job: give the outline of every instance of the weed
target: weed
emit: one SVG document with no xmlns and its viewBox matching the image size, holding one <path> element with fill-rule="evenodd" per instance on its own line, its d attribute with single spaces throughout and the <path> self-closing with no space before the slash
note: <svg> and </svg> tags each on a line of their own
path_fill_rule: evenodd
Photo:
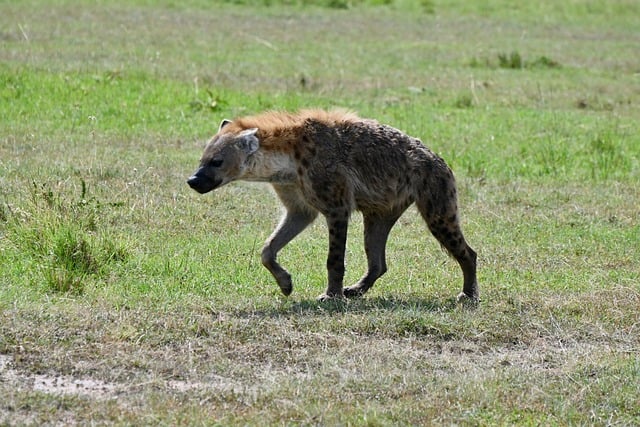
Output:
<svg viewBox="0 0 640 427">
<path fill-rule="evenodd" d="M 261 0 L 258 2 L 251 0 L 224 0 L 229 3 L 248 5 L 254 5 L 257 3 L 262 5 L 271 7 L 281 5 L 316 6 L 332 9 L 348 9 L 360 5 L 368 5 L 375 6 L 392 4 L 394 0 L 303 0 Z"/>
<path fill-rule="evenodd" d="M 454 104 L 456 108 L 469 108 L 473 107 L 474 103 L 473 95 L 469 94 L 464 94 L 459 96 L 455 100 Z"/>
<path fill-rule="evenodd" d="M 420 4 L 424 13 L 429 14 L 435 14 L 436 11 L 434 1 L 432 0 L 420 0 Z"/>
<path fill-rule="evenodd" d="M 53 264 L 57 265 L 71 272 L 77 272 L 81 274 L 92 273 L 96 271 L 96 260 L 92 249 L 87 237 L 77 230 L 67 228 L 62 224 L 54 233 L 51 239 L 52 246 Z"/>
<path fill-rule="evenodd" d="M 606 137 L 598 136 L 592 140 L 589 146 L 589 151 L 591 160 L 592 172 L 592 178 L 597 179 L 607 179 L 618 176 L 624 176 L 629 172 L 630 166 L 629 162 L 622 152 L 621 145 Z"/>
<path fill-rule="evenodd" d="M 514 69 L 520 69 L 524 68 L 524 63 L 520 54 L 514 51 L 509 54 L 502 53 L 498 54 L 498 63 L 499 67 L 503 68 Z"/>
<path fill-rule="evenodd" d="M 335 9 L 347 9 L 351 6 L 349 1 L 341 0 L 328 0 L 323 4 L 327 7 Z"/>
<path fill-rule="evenodd" d="M 7 222 L 9 214 L 8 209 L 4 204 L 0 204 L 0 222 Z"/>
<path fill-rule="evenodd" d="M 204 100 L 198 99 L 199 92 L 196 78 L 195 85 L 195 93 L 196 99 L 192 100 L 189 105 L 192 109 L 197 111 L 201 110 L 206 109 L 213 112 L 217 111 L 224 107 L 226 103 L 220 95 L 214 94 L 212 90 L 208 89 L 205 90 L 207 96 Z"/>
<path fill-rule="evenodd" d="M 474 57 L 468 62 L 468 66 L 474 68 L 499 68 L 519 70 L 524 69 L 556 69 L 561 68 L 561 64 L 557 61 L 546 56 L 540 56 L 533 60 L 526 60 L 517 50 L 510 53 L 497 53 L 497 62 L 491 58 L 483 58 Z"/>
<path fill-rule="evenodd" d="M 488 58 L 482 59 L 476 58 L 478 57 L 474 57 L 468 62 L 468 66 L 474 68 L 488 68 L 492 67 L 491 63 Z"/>
<path fill-rule="evenodd" d="M 52 292 L 57 293 L 82 294 L 84 290 L 84 282 L 86 275 L 61 267 L 57 267 L 54 265 L 50 265 L 43 268 L 43 273 L 42 273 L 48 288 Z"/>
<path fill-rule="evenodd" d="M 545 56 L 541 56 L 530 62 L 526 63 L 526 67 L 531 68 L 560 68 L 561 64 L 558 62 Z"/>
</svg>

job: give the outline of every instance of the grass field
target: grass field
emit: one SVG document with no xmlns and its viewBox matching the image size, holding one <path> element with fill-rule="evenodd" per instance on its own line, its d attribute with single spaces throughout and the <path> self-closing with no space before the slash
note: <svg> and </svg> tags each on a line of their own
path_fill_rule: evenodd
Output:
<svg viewBox="0 0 640 427">
<path fill-rule="evenodd" d="M 511 3 L 505 0 L 467 1 L 410 0 L 224 1 L 110 1 L 29 0 L 0 3 L 0 425 L 640 425 L 640 3 L 632 0 Z M 390 270 L 363 299 L 319 304 L 314 298 L 325 289 L 326 225 L 320 220 L 282 251 L 279 259 L 294 275 L 294 293 L 286 299 L 260 261 L 260 248 L 280 217 L 280 208 L 267 186 L 237 182 L 204 197 L 190 190 L 184 181 L 196 168 L 204 144 L 221 119 L 273 109 L 293 110 L 310 107 L 346 107 L 416 135 L 448 161 L 457 175 L 464 232 L 479 255 L 480 306 L 474 310 L 454 304 L 463 280 L 458 267 L 440 249 L 412 208 L 392 231 L 387 251 Z M 353 215 L 349 234 L 346 283 L 356 282 L 365 268 L 360 214 Z"/>
</svg>

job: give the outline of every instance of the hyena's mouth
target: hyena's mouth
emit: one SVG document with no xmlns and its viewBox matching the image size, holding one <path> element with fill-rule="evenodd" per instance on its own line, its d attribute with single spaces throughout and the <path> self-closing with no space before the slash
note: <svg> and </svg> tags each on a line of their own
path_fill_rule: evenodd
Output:
<svg viewBox="0 0 640 427">
<path fill-rule="evenodd" d="M 197 174 L 192 176 L 187 180 L 187 184 L 193 189 L 199 193 L 204 194 L 213 190 L 222 184 L 222 180 L 213 180 L 207 177 L 203 176 L 198 176 Z"/>
</svg>

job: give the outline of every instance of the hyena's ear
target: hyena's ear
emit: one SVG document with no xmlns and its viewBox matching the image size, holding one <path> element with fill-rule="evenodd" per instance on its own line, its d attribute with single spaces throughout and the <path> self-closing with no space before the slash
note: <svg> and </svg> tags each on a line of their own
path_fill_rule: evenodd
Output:
<svg viewBox="0 0 640 427">
<path fill-rule="evenodd" d="M 231 123 L 232 123 L 232 121 L 227 119 L 223 119 L 220 124 L 219 127 L 218 132 L 220 132 L 223 128 Z"/>
<path fill-rule="evenodd" d="M 237 141 L 238 147 L 248 155 L 252 154 L 258 150 L 259 146 L 259 140 L 256 135 L 258 128 L 253 128 L 242 131 L 238 135 L 238 139 Z"/>
</svg>

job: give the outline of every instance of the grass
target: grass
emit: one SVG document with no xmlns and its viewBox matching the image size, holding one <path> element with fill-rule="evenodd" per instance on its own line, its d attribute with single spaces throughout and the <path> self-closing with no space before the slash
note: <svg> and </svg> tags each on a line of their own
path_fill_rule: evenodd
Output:
<svg viewBox="0 0 640 427">
<path fill-rule="evenodd" d="M 636 1 L 511 4 L 500 0 L 485 2 L 332 1 L 304 2 L 80 2 L 31 0 L 0 5 L 0 333 L 0 424 L 224 425 L 498 425 L 637 424 L 640 375 L 638 322 L 640 141 L 637 42 Z M 312 106 L 349 108 L 412 133 L 444 157 L 457 173 L 464 230 L 479 255 L 482 304 L 472 311 L 453 303 L 462 281 L 458 267 L 442 253 L 415 211 L 409 210 L 392 232 L 387 252 L 390 270 L 363 300 L 321 304 L 314 300 L 325 284 L 326 226 L 320 220 L 284 250 L 280 259 L 294 275 L 294 294 L 284 299 L 259 259 L 259 249 L 279 219 L 280 207 L 264 186 L 237 183 L 201 198 L 183 183 L 196 166 L 204 144 L 222 118 L 275 108 L 292 110 Z M 355 282 L 365 268 L 361 217 L 355 214 L 349 231 L 347 282 Z"/>
</svg>

